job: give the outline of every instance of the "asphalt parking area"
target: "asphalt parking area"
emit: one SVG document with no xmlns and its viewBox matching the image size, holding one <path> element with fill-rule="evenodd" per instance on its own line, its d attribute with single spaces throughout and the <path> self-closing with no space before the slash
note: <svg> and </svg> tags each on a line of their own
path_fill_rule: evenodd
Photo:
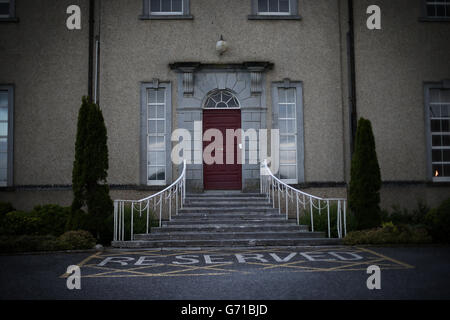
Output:
<svg viewBox="0 0 450 320">
<path fill-rule="evenodd" d="M 21 299 L 104 299 L 121 300 L 133 299 L 142 300 L 261 300 L 342 299 L 450 299 L 450 247 L 439 246 L 399 247 L 370 247 L 322 246 L 318 247 L 225 248 L 129 250 L 109 249 L 99 252 L 86 252 L 4 255 L 0 255 L 0 300 Z M 381 289 L 371 291 L 366 284 L 369 278 L 367 268 L 373 265 L 378 266 L 381 274 Z M 69 266 L 79 265 L 81 285 L 80 289 L 70 289 L 68 285 L 74 274 L 65 274 Z"/>
<path fill-rule="evenodd" d="M 359 247 L 309 247 L 307 248 L 272 248 L 250 249 L 213 249 L 191 250 L 161 250 L 111 251 L 99 252 L 91 255 L 78 263 L 83 278 L 121 278 L 152 277 L 188 277 L 199 276 L 203 277 L 228 275 L 235 273 L 246 275 L 263 272 L 336 272 L 366 270 L 369 265 L 376 265 L 385 270 L 392 269 L 410 269 L 415 267 L 367 248 Z M 65 278 L 69 274 L 64 274 L 60 277 Z"/>
</svg>

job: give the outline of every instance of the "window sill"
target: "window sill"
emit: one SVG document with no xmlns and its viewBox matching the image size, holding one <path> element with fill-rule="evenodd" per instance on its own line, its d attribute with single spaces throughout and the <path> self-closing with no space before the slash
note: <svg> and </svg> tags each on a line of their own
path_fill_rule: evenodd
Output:
<svg viewBox="0 0 450 320">
<path fill-rule="evenodd" d="M 0 23 L 15 23 L 19 22 L 19 18 L 15 17 L 10 17 L 8 18 L 0 18 Z"/>
<path fill-rule="evenodd" d="M 139 18 L 139 20 L 193 20 L 193 16 L 191 15 L 140 15 Z"/>
<path fill-rule="evenodd" d="M 442 17 L 421 17 L 417 20 L 420 22 L 450 22 L 450 17 L 446 18 Z"/>
<path fill-rule="evenodd" d="M 302 17 L 298 15 L 248 15 L 248 20 L 302 20 Z"/>
</svg>

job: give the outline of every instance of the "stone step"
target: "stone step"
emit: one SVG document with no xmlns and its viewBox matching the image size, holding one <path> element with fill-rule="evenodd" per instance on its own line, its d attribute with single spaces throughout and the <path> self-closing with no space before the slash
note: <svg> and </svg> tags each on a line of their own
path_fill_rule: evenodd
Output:
<svg viewBox="0 0 450 320">
<path fill-rule="evenodd" d="M 225 219 L 235 219 L 239 220 L 260 219 L 275 219 L 284 218 L 286 217 L 277 213 L 234 213 L 236 212 L 228 213 L 206 213 L 185 213 L 172 216 L 172 221 L 175 220 L 191 219 L 193 220 L 197 219 L 200 220 L 210 219 L 208 220 Z"/>
<path fill-rule="evenodd" d="M 216 233 L 225 232 L 260 232 L 275 231 L 279 232 L 302 231 L 309 231 L 309 227 L 305 225 L 287 224 L 269 224 L 265 225 L 243 224 L 230 225 L 226 224 L 219 224 L 199 225 L 194 224 L 190 225 L 171 225 L 159 228 L 151 228 L 151 233 L 179 232 L 218 232 Z"/>
<path fill-rule="evenodd" d="M 192 219 L 178 219 L 174 218 L 170 221 L 163 221 L 161 226 L 166 226 L 197 225 L 215 225 L 219 224 L 232 226 L 233 225 L 243 225 L 243 224 L 259 226 L 262 225 L 270 225 L 274 223 L 279 223 L 294 224 L 294 222 L 289 222 L 283 218 L 257 218 L 237 219 L 234 217 L 229 218 L 224 218 L 216 219 L 218 218 Z"/>
<path fill-rule="evenodd" d="M 231 197 L 233 196 L 227 197 L 216 197 L 218 196 L 210 197 L 202 197 L 190 196 L 192 197 L 187 197 L 186 196 L 185 201 L 202 201 L 206 202 L 223 201 L 257 201 L 261 203 L 266 202 L 264 203 L 268 203 L 268 202 L 267 198 L 263 197 L 254 196 L 248 197 Z"/>
<path fill-rule="evenodd" d="M 278 213 L 279 211 L 278 209 L 274 209 L 271 207 L 266 207 L 262 206 L 256 207 L 252 206 L 248 207 L 241 206 L 237 207 L 184 207 L 178 210 L 179 213 L 208 213 L 212 214 L 223 213 L 240 213 L 244 214 L 259 213 Z"/>
<path fill-rule="evenodd" d="M 325 238 L 288 238 L 284 239 L 232 239 L 210 240 L 172 240 L 132 241 L 113 241 L 111 246 L 121 248 L 165 248 L 170 247 L 174 248 L 183 247 L 183 248 L 190 247 L 235 247 L 278 246 L 308 246 L 331 245 L 337 245 L 341 244 L 341 239 Z"/>
<path fill-rule="evenodd" d="M 227 198 L 265 198 L 265 194 L 255 193 L 246 193 L 230 191 L 207 191 L 209 192 L 199 193 L 186 193 L 186 197 L 187 199 L 192 198 L 218 198 L 222 199 Z"/>
<path fill-rule="evenodd" d="M 286 232 L 171 232 L 161 233 L 139 234 L 134 235 L 135 240 L 151 241 L 152 240 L 215 240 L 238 239 L 283 239 L 290 238 L 288 239 L 305 238 L 324 238 L 325 234 L 322 232 L 313 232 L 291 231 Z"/>
<path fill-rule="evenodd" d="M 210 199 L 200 200 L 196 199 L 196 200 L 187 199 L 183 207 L 185 208 L 198 207 L 216 208 L 221 207 L 219 208 L 238 207 L 243 207 L 248 208 L 255 207 L 274 208 L 271 204 L 266 201 L 262 200 L 241 200 L 237 199 L 228 201 L 222 200 L 223 201 L 215 200 L 208 200 Z"/>
</svg>

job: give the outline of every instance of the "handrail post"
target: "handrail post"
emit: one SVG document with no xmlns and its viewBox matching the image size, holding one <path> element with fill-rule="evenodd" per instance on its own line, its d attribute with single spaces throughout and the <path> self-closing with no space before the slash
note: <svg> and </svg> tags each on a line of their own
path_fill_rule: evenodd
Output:
<svg viewBox="0 0 450 320">
<path fill-rule="evenodd" d="M 313 202 L 312 202 L 313 200 L 311 196 L 309 198 L 310 204 L 310 208 L 311 224 L 311 231 L 314 232 L 314 226 L 313 211 Z"/>
<path fill-rule="evenodd" d="M 179 190 L 178 185 L 177 183 L 175 191 L 176 205 L 175 203 L 176 211 L 176 215 L 178 215 L 178 209 L 179 211 L 178 205 L 179 207 L 178 202 L 178 188 Z"/>
<path fill-rule="evenodd" d="M 125 202 L 122 202 L 122 208 L 121 212 L 122 226 L 121 224 L 122 229 L 121 236 L 123 242 L 125 238 Z"/>
<path fill-rule="evenodd" d="M 163 194 L 161 194 L 160 197 L 160 208 L 159 219 L 160 217 L 159 221 L 160 219 L 159 223 L 159 227 L 163 226 L 162 225 L 162 206 L 163 198 Z"/>
<path fill-rule="evenodd" d="M 327 213 L 328 229 L 328 238 L 331 238 L 330 223 L 330 204 L 328 199 L 327 201 Z"/>
<path fill-rule="evenodd" d="M 114 228 L 113 237 L 113 241 L 117 241 L 117 201 L 114 201 Z"/>
<path fill-rule="evenodd" d="M 346 219 L 346 202 L 347 201 L 343 200 L 343 209 L 344 225 L 344 236 L 348 235 L 347 234 Z"/>
<path fill-rule="evenodd" d="M 172 191 L 170 190 L 168 198 L 169 204 L 169 221 L 171 221 L 171 210 L 172 204 L 171 206 L 172 202 Z"/>
<path fill-rule="evenodd" d="M 300 225 L 299 216 L 299 208 L 298 201 L 299 201 L 298 197 L 298 193 L 296 191 L 295 195 L 296 193 L 296 207 L 297 221 L 297 225 Z"/>
<path fill-rule="evenodd" d="M 150 200 L 147 200 L 147 215 L 146 228 L 146 232 L 148 235 L 149 231 L 149 210 Z"/>
<path fill-rule="evenodd" d="M 279 214 L 281 214 L 281 193 L 280 195 L 281 191 L 280 184 L 281 183 L 277 182 L 278 198 L 278 204 Z"/>
<path fill-rule="evenodd" d="M 133 241 L 133 218 L 134 208 L 134 204 L 135 203 L 131 202 L 131 228 L 130 232 L 131 230 L 130 235 L 131 241 Z"/>
<path fill-rule="evenodd" d="M 288 199 L 289 201 L 288 196 L 288 190 L 286 186 L 285 188 L 285 194 L 286 200 L 285 198 L 286 208 L 286 220 L 288 220 Z"/>
</svg>

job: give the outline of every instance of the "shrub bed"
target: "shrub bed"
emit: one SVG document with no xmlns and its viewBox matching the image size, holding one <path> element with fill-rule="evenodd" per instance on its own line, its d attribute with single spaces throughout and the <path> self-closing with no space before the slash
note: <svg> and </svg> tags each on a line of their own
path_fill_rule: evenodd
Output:
<svg viewBox="0 0 450 320">
<path fill-rule="evenodd" d="M 86 231 L 81 230 L 77 231 L 69 231 L 58 237 L 51 235 L 38 235 L 0 236 L 0 253 L 10 253 L 26 252 L 45 251 L 71 250 L 80 249 L 91 249 L 95 246 L 96 242 L 92 235 Z"/>
<path fill-rule="evenodd" d="M 327 209 L 322 209 L 319 214 L 319 210 L 317 208 L 313 208 L 313 213 L 314 231 L 318 231 L 325 232 L 325 234 L 328 238 L 328 218 Z M 337 205 L 333 203 L 330 207 L 330 225 L 331 237 L 338 238 L 337 227 Z M 306 210 L 300 217 L 299 221 L 301 225 L 308 225 L 311 231 L 311 215 L 309 210 Z M 347 233 L 348 232 L 355 229 L 355 220 L 352 214 L 348 210 L 346 213 Z M 343 225 L 343 212 L 342 210 L 342 227 Z M 344 229 L 341 231 L 344 232 Z"/>
<path fill-rule="evenodd" d="M 350 245 L 371 244 L 419 244 L 432 243 L 432 238 L 424 227 L 417 227 L 409 225 L 395 225 L 392 223 L 384 223 L 382 227 L 365 230 L 349 232 L 343 240 L 344 244 Z"/>
</svg>

